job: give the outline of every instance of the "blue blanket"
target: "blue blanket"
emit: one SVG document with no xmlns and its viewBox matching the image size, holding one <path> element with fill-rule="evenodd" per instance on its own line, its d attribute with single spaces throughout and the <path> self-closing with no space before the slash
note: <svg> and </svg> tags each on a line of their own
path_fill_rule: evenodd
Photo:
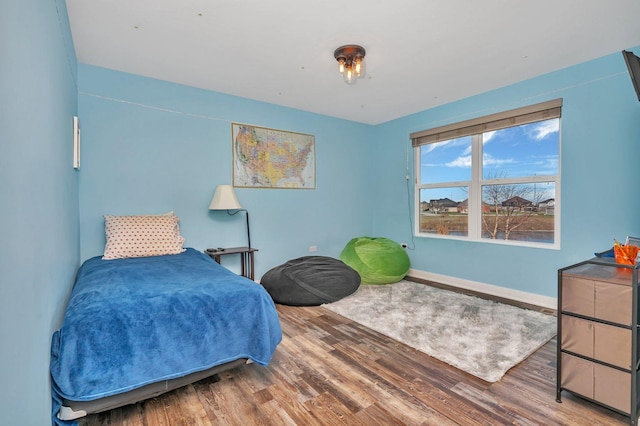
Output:
<svg viewBox="0 0 640 426">
<path fill-rule="evenodd" d="M 241 358 L 248 358 L 263 366 L 268 364 L 283 335 L 273 301 L 263 287 L 220 266 L 205 254 L 190 248 L 181 254 L 141 258 L 106 260 L 96 257 L 87 260 L 80 268 L 61 328 L 53 334 L 50 366 L 55 415 L 61 397 L 74 401 L 88 401 L 128 391 L 150 383 L 179 377 Z"/>
</svg>

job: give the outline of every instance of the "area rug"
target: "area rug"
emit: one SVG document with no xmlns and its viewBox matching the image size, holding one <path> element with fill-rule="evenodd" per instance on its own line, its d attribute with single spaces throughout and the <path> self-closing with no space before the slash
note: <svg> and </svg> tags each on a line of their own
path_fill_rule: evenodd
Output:
<svg viewBox="0 0 640 426">
<path fill-rule="evenodd" d="M 353 294 L 337 302 L 323 305 L 323 307 L 390 337 L 489 382 L 497 382 L 511 368 L 525 359 L 556 335 L 556 317 L 542 313 L 409 281 L 402 281 L 394 284 L 384 285 L 363 285 Z"/>
</svg>

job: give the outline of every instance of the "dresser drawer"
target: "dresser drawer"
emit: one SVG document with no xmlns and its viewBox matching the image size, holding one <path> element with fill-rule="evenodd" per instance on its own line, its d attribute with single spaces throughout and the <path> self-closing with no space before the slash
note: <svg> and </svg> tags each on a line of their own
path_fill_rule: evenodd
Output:
<svg viewBox="0 0 640 426">
<path fill-rule="evenodd" d="M 562 352 L 561 359 L 561 386 L 565 389 L 617 409 L 625 413 L 630 414 L 630 402 L 631 374 L 573 356 Z"/>
<path fill-rule="evenodd" d="M 593 281 L 587 279 L 568 276 L 563 276 L 562 281 L 562 297 L 561 304 L 563 312 L 568 312 L 589 317 L 594 317 L 595 301 L 595 286 Z"/>
<path fill-rule="evenodd" d="M 594 363 L 581 358 L 564 353 L 561 353 L 561 386 L 566 389 L 591 399 L 594 399 Z"/>
<path fill-rule="evenodd" d="M 632 286 L 596 281 L 585 278 L 564 275 L 562 279 L 562 298 L 561 305 L 563 311 L 624 325 L 630 326 L 632 321 Z"/>
<path fill-rule="evenodd" d="M 631 374 L 601 365 L 594 364 L 594 399 L 602 403 L 617 409 L 627 414 L 630 414 L 631 397 L 630 393 L 631 385 Z"/>
<path fill-rule="evenodd" d="M 631 326 L 632 320 L 632 298 L 633 290 L 631 286 L 613 284 L 595 281 L 595 302 L 594 317 L 598 319 L 604 320 L 623 325 Z"/>
<path fill-rule="evenodd" d="M 595 322 L 562 314 L 561 320 L 562 324 L 560 343 L 562 349 L 567 351 L 626 369 L 631 369 L 631 330 L 624 328 Z"/>
<path fill-rule="evenodd" d="M 594 358 L 594 323 L 584 319 L 563 315 L 562 316 L 560 344 L 562 349 L 568 351 L 584 356 Z"/>
<path fill-rule="evenodd" d="M 595 323 L 593 328 L 594 332 L 594 353 L 593 358 L 600 361 L 622 368 L 631 370 L 632 344 L 632 330 L 599 323 Z"/>
</svg>

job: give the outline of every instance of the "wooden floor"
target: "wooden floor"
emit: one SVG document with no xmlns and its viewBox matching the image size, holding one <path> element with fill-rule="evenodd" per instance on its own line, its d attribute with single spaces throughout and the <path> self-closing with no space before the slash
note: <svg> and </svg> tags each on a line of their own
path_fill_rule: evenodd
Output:
<svg viewBox="0 0 640 426">
<path fill-rule="evenodd" d="M 498 383 L 490 384 L 320 307 L 290 307 L 278 305 L 284 337 L 268 367 L 251 364 L 231 370 L 144 402 L 80 419 L 80 425 L 126 425 L 131 426 L 182 425 L 417 425 L 628 425 L 628 418 L 564 392 L 562 404 L 555 402 L 556 360 L 556 340 L 552 340 L 526 360 L 512 369 Z"/>
</svg>

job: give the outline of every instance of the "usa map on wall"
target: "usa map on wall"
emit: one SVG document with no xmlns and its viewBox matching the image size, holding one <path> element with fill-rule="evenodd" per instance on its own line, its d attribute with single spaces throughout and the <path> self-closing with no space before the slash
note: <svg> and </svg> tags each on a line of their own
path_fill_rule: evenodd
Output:
<svg viewBox="0 0 640 426">
<path fill-rule="evenodd" d="M 233 160 L 233 186 L 238 187 L 274 188 L 315 189 L 315 137 L 311 135 L 233 123 L 232 128 Z"/>
</svg>

